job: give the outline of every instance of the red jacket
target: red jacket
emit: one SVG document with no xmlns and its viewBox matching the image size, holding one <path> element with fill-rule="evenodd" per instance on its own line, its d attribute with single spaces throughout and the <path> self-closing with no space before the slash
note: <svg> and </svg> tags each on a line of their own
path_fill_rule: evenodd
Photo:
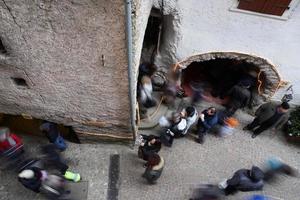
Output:
<svg viewBox="0 0 300 200">
<path fill-rule="evenodd" d="M 0 153 L 2 153 L 6 151 L 15 146 L 16 147 L 20 146 L 21 144 L 22 146 L 22 142 L 21 137 L 20 139 L 17 135 L 13 134 L 10 134 L 9 137 L 11 137 L 16 143 L 17 144 L 13 146 L 7 141 L 9 140 L 7 140 L 0 142 Z"/>
</svg>

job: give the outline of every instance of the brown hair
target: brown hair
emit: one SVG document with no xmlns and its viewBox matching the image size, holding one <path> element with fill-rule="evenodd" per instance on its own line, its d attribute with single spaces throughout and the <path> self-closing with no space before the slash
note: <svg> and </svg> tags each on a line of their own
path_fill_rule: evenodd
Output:
<svg viewBox="0 0 300 200">
<path fill-rule="evenodd" d="M 148 168 L 152 168 L 157 165 L 158 165 L 161 160 L 160 156 L 158 154 L 154 153 L 149 155 L 147 164 Z"/>
</svg>

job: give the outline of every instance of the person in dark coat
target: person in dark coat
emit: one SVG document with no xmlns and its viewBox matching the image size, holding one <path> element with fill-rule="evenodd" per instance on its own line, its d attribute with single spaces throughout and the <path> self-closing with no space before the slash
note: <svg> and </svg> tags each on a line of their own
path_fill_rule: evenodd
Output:
<svg viewBox="0 0 300 200">
<path fill-rule="evenodd" d="M 218 123 L 219 120 L 217 110 L 216 112 L 216 108 L 212 107 L 209 107 L 209 108 L 203 111 L 202 112 L 199 116 L 199 119 L 197 125 L 197 131 L 198 137 L 196 140 L 197 142 L 202 144 L 204 141 L 204 137 L 207 132 Z"/>
<path fill-rule="evenodd" d="M 288 121 L 289 117 L 289 113 L 288 111 L 290 107 L 288 103 L 284 102 L 279 105 L 276 103 L 272 102 L 268 102 L 260 106 L 255 113 L 255 119 L 249 124 L 245 127 L 244 126 L 243 130 L 248 130 L 253 131 L 252 138 L 254 138 L 261 133 L 266 130 L 272 128 L 273 133 L 274 132 L 282 128 L 284 124 Z"/>
<path fill-rule="evenodd" d="M 44 180 L 47 178 L 47 172 L 36 167 L 30 167 L 26 169 L 21 171 L 18 175 L 18 180 L 27 188 L 37 193 L 39 193 L 42 182 Z"/>
<path fill-rule="evenodd" d="M 50 122 L 45 121 L 40 127 L 40 129 L 44 134 L 45 132 L 46 137 L 48 138 L 49 142 L 55 144 L 57 148 L 63 151 L 67 148 L 67 145 L 64 140 L 60 133 L 59 128 L 58 130 L 57 124 Z"/>
<path fill-rule="evenodd" d="M 224 189 L 226 195 L 233 194 L 237 192 L 238 191 L 251 191 L 262 190 L 264 185 L 264 181 L 263 180 L 264 176 L 264 172 L 259 168 L 257 166 L 253 166 L 250 170 L 248 169 L 241 169 L 235 172 L 232 178 L 227 180 L 226 183 L 227 186 Z"/>
<path fill-rule="evenodd" d="M 165 127 L 161 136 L 161 142 L 166 146 L 171 147 L 173 143 L 174 138 L 184 137 L 187 129 L 188 128 L 187 124 L 187 120 L 178 113 L 173 113 L 172 116 L 172 118 L 169 123 L 170 124 L 166 129 Z"/>
<path fill-rule="evenodd" d="M 161 147 L 161 142 L 159 137 L 152 135 L 141 135 L 143 139 L 143 141 L 139 147 L 138 152 L 138 156 L 143 159 L 143 160 L 148 161 L 149 154 L 150 155 L 154 153 L 158 153 L 160 151 Z"/>
<path fill-rule="evenodd" d="M 250 105 L 251 97 L 252 95 L 250 89 L 251 84 L 247 81 L 241 81 L 239 83 L 229 90 L 228 94 L 227 94 L 230 98 L 229 104 L 227 106 L 227 114 L 229 117 L 233 115 L 238 109 L 243 108 Z"/>
<path fill-rule="evenodd" d="M 146 164 L 147 167 L 142 177 L 146 179 L 150 184 L 155 184 L 157 180 L 158 180 L 162 173 L 164 166 L 164 159 L 160 156 L 158 154 L 154 153 L 149 156 L 148 161 Z"/>
</svg>

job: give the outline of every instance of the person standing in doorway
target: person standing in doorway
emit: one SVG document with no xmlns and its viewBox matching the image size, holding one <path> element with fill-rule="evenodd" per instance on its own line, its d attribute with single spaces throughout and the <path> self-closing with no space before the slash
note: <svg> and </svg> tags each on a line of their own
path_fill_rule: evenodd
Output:
<svg viewBox="0 0 300 200">
<path fill-rule="evenodd" d="M 271 128 L 274 133 L 278 130 L 281 129 L 284 124 L 288 121 L 289 117 L 289 112 L 288 112 L 290 107 L 288 103 L 284 102 L 279 105 L 273 102 L 269 102 L 260 106 L 257 110 L 255 114 L 255 119 L 249 124 L 245 127 L 244 126 L 243 130 L 248 130 L 253 131 L 252 138 L 254 138 L 260 134 L 264 131 Z"/>
</svg>

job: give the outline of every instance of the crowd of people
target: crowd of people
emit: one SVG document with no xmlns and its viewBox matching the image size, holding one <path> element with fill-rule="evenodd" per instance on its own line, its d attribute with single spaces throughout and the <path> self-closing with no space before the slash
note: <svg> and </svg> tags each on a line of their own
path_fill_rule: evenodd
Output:
<svg viewBox="0 0 300 200">
<path fill-rule="evenodd" d="M 62 156 L 61 152 L 66 150 L 67 146 L 56 124 L 49 122 L 45 122 L 40 126 L 40 130 L 45 133 L 50 143 L 41 147 L 40 155 L 32 158 L 25 150 L 22 139 L 18 136 L 10 131 L 10 129 L 6 127 L 0 127 L 0 150 L 1 170 L 9 170 L 16 173 L 18 181 L 26 188 L 37 193 L 41 193 L 50 200 L 67 199 L 70 191 L 66 189 L 67 181 L 79 182 L 81 178 L 79 173 L 74 173 L 70 171 L 66 161 Z"/>
<path fill-rule="evenodd" d="M 185 108 L 175 111 L 169 117 L 163 116 L 159 119 L 160 133 L 158 136 L 154 135 L 140 135 L 141 142 L 138 153 L 139 157 L 146 161 L 145 165 L 146 169 L 143 176 L 148 182 L 152 184 L 156 182 L 162 173 L 164 160 L 159 154 L 162 145 L 168 147 L 172 147 L 174 139 L 184 137 L 188 134 L 196 134 L 196 142 L 203 144 L 205 140 L 205 135 L 210 132 L 216 127 L 219 127 L 218 132 L 220 136 L 230 135 L 233 129 L 239 125 L 238 121 L 234 116 L 235 112 L 239 109 L 252 106 L 252 95 L 250 89 L 254 83 L 254 79 L 250 75 L 246 78 L 240 80 L 225 93 L 222 91 L 222 98 L 226 96 L 230 99 L 223 110 L 213 107 L 209 107 L 199 112 L 196 106 L 202 98 L 202 88 L 195 88 L 196 84 L 193 85 L 193 94 L 190 105 Z M 273 166 L 264 171 L 254 165 L 251 169 L 242 169 L 237 171 L 232 178 L 227 180 L 222 184 L 217 187 L 218 192 L 213 192 L 218 198 L 199 198 L 204 194 L 202 189 L 197 199 L 219 199 L 219 194 L 226 195 L 233 194 L 237 191 L 247 191 L 262 190 L 264 182 L 268 181 L 278 172 L 283 172 L 290 175 L 294 172 L 291 167 L 282 162 L 273 160 L 272 163 L 277 163 L 276 167 Z M 280 103 L 270 102 L 265 103 L 259 106 L 255 113 L 255 119 L 249 124 L 242 129 L 252 132 L 253 139 L 266 130 L 271 129 L 274 133 L 282 128 L 289 118 L 289 112 L 290 106 L 286 101 Z M 142 107 L 143 112 L 147 112 L 147 108 L 153 107 L 157 103 L 146 103 L 149 102 L 156 102 L 153 93 L 151 78 L 157 68 L 155 65 L 143 64 L 140 70 L 139 80 L 143 80 L 147 76 L 147 82 L 143 81 L 138 82 L 138 99 L 140 107 Z M 175 101 L 177 97 L 183 97 L 185 92 L 176 82 L 177 72 L 172 72 L 161 91 L 164 103 L 170 108 L 175 108 Z M 215 187 L 209 187 L 208 191 L 215 191 Z M 151 72 L 147 74 L 147 65 Z M 192 131 L 194 126 L 197 131 Z M 141 95 L 146 91 L 147 95 Z"/>
</svg>

